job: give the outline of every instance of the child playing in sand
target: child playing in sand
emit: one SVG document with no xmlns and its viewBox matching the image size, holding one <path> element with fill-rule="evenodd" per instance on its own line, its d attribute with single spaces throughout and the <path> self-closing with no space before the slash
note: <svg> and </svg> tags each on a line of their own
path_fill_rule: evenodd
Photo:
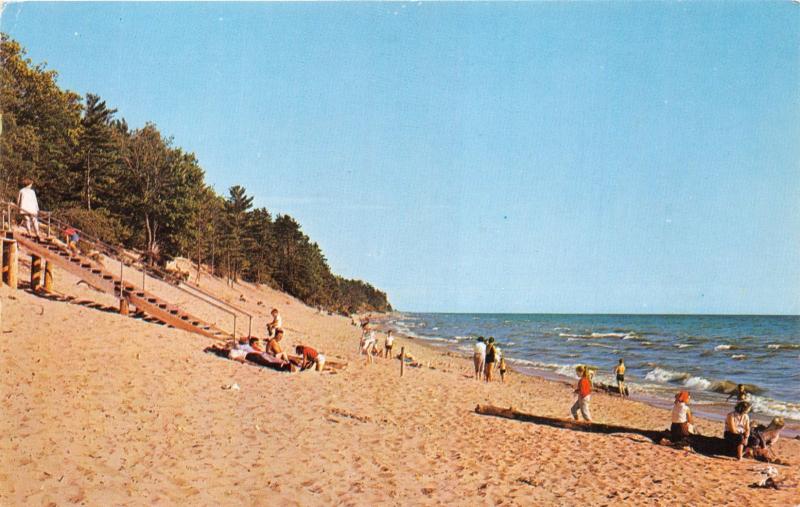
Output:
<svg viewBox="0 0 800 507">
<path fill-rule="evenodd" d="M 577 421 L 579 419 L 578 414 L 579 409 L 581 414 L 586 421 L 591 422 L 591 416 L 589 404 L 592 390 L 591 387 L 590 377 L 591 373 L 589 368 L 585 366 L 580 366 L 576 371 L 580 376 L 575 393 L 579 394 L 571 409 L 572 417 Z"/>
<path fill-rule="evenodd" d="M 623 358 L 620 358 L 618 364 L 614 369 L 614 373 L 616 377 L 617 384 L 620 396 L 622 397 L 626 396 L 625 377 L 625 373 L 626 369 Z"/>
<path fill-rule="evenodd" d="M 323 371 L 325 362 L 325 356 L 318 353 L 313 347 L 302 345 L 297 345 L 295 350 L 297 354 L 301 356 L 300 370 L 305 370 L 314 366 L 316 371 Z"/>
</svg>

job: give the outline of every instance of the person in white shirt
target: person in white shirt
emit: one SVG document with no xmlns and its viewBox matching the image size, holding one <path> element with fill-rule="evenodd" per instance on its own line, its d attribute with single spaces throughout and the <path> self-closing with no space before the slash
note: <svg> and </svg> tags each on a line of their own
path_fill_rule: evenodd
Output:
<svg viewBox="0 0 800 507">
<path fill-rule="evenodd" d="M 674 443 L 684 445 L 689 445 L 689 439 L 693 431 L 693 417 L 689 405 L 691 397 L 689 391 L 680 391 L 676 396 L 672 412 L 671 423 L 671 436 Z"/>
<path fill-rule="evenodd" d="M 36 194 L 32 187 L 33 181 L 28 177 L 23 180 L 23 188 L 18 192 L 17 205 L 20 212 L 25 220 L 26 230 L 30 236 L 36 235 L 37 239 L 41 239 L 39 228 L 38 218 L 39 208 Z"/>
<path fill-rule="evenodd" d="M 485 363 L 486 345 L 483 336 L 479 336 L 474 347 L 474 352 L 473 356 L 475 372 L 475 377 L 478 381 L 482 378 L 484 370 Z"/>
<path fill-rule="evenodd" d="M 392 353 L 393 343 L 394 338 L 391 330 L 388 330 L 385 341 L 384 354 L 384 358 L 390 358 Z"/>
<path fill-rule="evenodd" d="M 270 323 L 267 324 L 267 335 L 271 338 L 275 332 L 276 335 L 278 330 L 282 330 L 282 318 L 277 308 L 273 308 L 271 312 L 273 319 Z"/>
<path fill-rule="evenodd" d="M 742 459 L 744 448 L 748 441 L 750 433 L 750 421 L 748 413 L 751 411 L 751 404 L 745 401 L 741 401 L 736 404 L 734 411 L 727 414 L 724 432 L 724 439 L 736 456 L 738 460 Z"/>
<path fill-rule="evenodd" d="M 367 355 L 366 363 L 370 364 L 374 362 L 374 354 L 377 341 L 375 335 L 374 331 L 371 327 L 366 327 L 366 333 L 365 337 L 362 351 Z"/>
</svg>

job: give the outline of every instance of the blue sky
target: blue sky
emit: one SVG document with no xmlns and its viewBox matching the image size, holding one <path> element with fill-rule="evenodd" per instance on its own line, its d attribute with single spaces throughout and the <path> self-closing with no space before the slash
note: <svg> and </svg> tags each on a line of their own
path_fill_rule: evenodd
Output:
<svg viewBox="0 0 800 507">
<path fill-rule="evenodd" d="M 800 5 L 788 1 L 767 3 L 357 3 L 353 4 L 179 3 L 24 3 L 5 6 L 1 28 L 25 45 L 31 58 L 59 71 L 59 85 L 80 93 L 98 93 L 136 128 L 151 120 L 178 145 L 196 154 L 218 192 L 240 183 L 273 213 L 291 213 L 323 248 L 335 273 L 367 280 L 388 292 L 391 302 L 401 310 L 489 312 L 800 313 Z"/>
</svg>

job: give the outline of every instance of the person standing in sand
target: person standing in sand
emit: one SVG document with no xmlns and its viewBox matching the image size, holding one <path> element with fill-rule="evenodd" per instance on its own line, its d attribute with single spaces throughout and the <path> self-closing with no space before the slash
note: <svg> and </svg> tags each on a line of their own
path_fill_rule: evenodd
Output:
<svg viewBox="0 0 800 507">
<path fill-rule="evenodd" d="M 367 356 L 365 364 L 370 364 L 374 363 L 374 354 L 377 341 L 375 337 L 374 330 L 369 326 L 365 326 L 365 336 L 362 350 Z"/>
<path fill-rule="evenodd" d="M 580 376 L 575 393 L 579 394 L 571 409 L 572 417 L 577 421 L 579 419 L 578 414 L 579 409 L 581 414 L 586 421 L 591 422 L 590 404 L 590 400 L 592 389 L 590 379 L 590 369 L 585 366 L 580 366 L 577 370 Z"/>
<path fill-rule="evenodd" d="M 494 366 L 497 360 L 497 349 L 494 343 L 495 341 L 493 337 L 489 337 L 486 345 L 485 364 L 484 366 L 485 370 L 485 382 L 492 382 L 492 377 Z"/>
<path fill-rule="evenodd" d="M 390 358 L 391 356 L 393 345 L 394 338 L 392 334 L 392 330 L 388 330 L 385 341 L 384 354 L 384 358 Z"/>
<path fill-rule="evenodd" d="M 501 380 L 502 383 L 506 382 L 505 381 L 505 376 L 507 369 L 506 362 L 504 356 L 505 355 L 500 355 L 500 360 L 498 364 Z"/>
<path fill-rule="evenodd" d="M 486 347 L 483 336 L 479 336 L 474 347 L 473 359 L 474 363 L 475 373 L 475 379 L 480 380 L 483 375 L 484 365 L 485 361 Z"/>
<path fill-rule="evenodd" d="M 19 210 L 25 220 L 25 226 L 29 236 L 36 236 L 37 240 L 41 240 L 38 219 L 39 208 L 36 194 L 32 187 L 33 181 L 29 178 L 23 178 L 23 186 L 18 193 L 17 204 Z"/>
<path fill-rule="evenodd" d="M 625 383 L 625 375 L 626 367 L 623 358 L 620 358 L 618 364 L 614 369 L 614 373 L 616 377 L 617 384 L 620 396 L 624 397 L 627 395 Z"/>
</svg>

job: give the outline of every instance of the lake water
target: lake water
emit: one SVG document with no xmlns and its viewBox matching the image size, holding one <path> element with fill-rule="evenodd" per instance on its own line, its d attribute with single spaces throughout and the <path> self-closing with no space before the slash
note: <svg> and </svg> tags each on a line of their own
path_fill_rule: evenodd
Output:
<svg viewBox="0 0 800 507">
<path fill-rule="evenodd" d="M 510 365 L 521 371 L 548 371 L 574 380 L 577 364 L 588 364 L 599 368 L 597 380 L 613 383 L 612 371 L 619 358 L 625 358 L 626 378 L 632 390 L 669 401 L 679 389 L 690 389 L 697 403 L 715 404 L 725 400 L 726 394 L 738 383 L 750 385 L 754 412 L 766 416 L 780 415 L 800 422 L 800 316 L 622 315 L 491 314 L 447 314 L 409 313 L 396 316 L 388 323 L 400 333 L 470 353 L 476 336 L 494 337 Z"/>
</svg>

